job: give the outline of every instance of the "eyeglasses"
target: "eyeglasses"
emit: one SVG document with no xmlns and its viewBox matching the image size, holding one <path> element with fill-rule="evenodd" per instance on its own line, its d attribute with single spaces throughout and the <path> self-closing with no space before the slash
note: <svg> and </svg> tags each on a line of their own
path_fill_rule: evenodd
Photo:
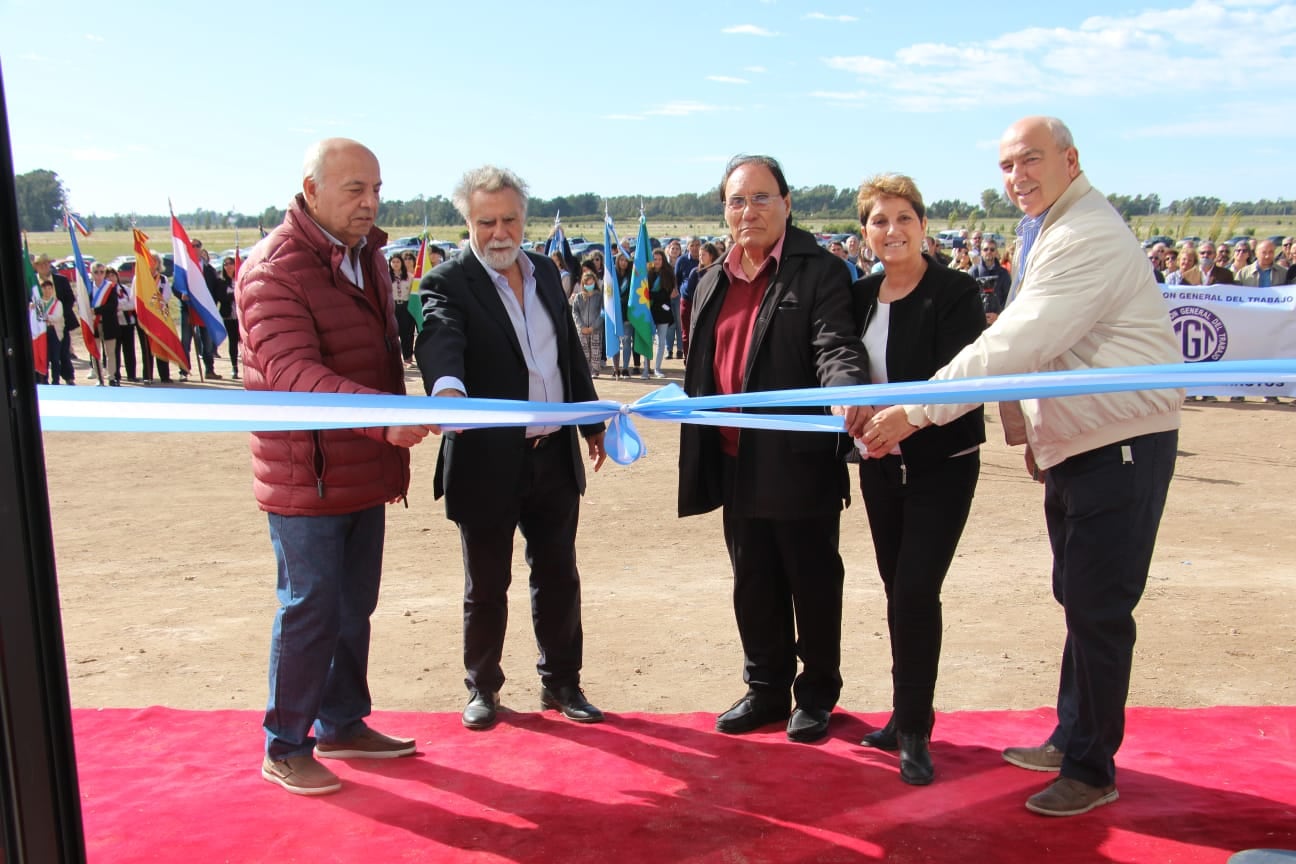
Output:
<svg viewBox="0 0 1296 864">
<path fill-rule="evenodd" d="M 758 193 L 749 198 L 742 196 L 735 196 L 729 197 L 726 201 L 726 206 L 729 210 L 736 211 L 744 210 L 749 205 L 756 209 L 761 210 L 769 208 L 777 196 L 764 193 Z"/>
<path fill-rule="evenodd" d="M 1216 252 L 1210 251 L 1202 251 L 1198 254 L 1202 257 L 1207 258 L 1211 258 L 1215 257 Z"/>
</svg>

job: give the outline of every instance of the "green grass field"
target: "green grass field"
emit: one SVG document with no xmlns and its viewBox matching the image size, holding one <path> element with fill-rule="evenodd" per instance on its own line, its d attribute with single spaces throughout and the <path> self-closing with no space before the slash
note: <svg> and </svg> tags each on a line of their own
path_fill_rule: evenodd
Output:
<svg viewBox="0 0 1296 864">
<path fill-rule="evenodd" d="M 1192 235 L 1209 237 L 1215 217 L 1196 217 L 1189 219 L 1163 215 L 1135 218 L 1130 225 L 1140 240 L 1157 233 L 1176 237 Z M 1296 235 L 1296 217 L 1266 216 L 1239 220 L 1234 226 L 1228 218 L 1218 227 L 1220 240 L 1239 233 L 1262 237 L 1279 234 Z M 119 255 L 133 254 L 133 240 L 130 231 L 94 231 L 91 236 L 78 238 L 82 253 L 104 261 Z M 654 236 L 714 235 L 728 233 L 718 223 L 702 220 L 683 222 L 650 222 L 649 229 Z M 47 253 L 54 259 L 71 255 L 71 245 L 66 231 L 29 233 L 28 240 L 33 254 Z M 929 233 L 959 227 L 977 227 L 1011 238 L 1017 219 L 986 219 L 971 225 L 932 220 L 929 224 Z M 235 247 L 235 232 L 231 229 L 189 230 L 190 238 L 199 239 L 211 250 L 218 252 Z M 564 221 L 564 229 L 568 237 L 582 236 L 596 242 L 602 239 L 602 220 Z M 158 252 L 171 251 L 171 239 L 167 229 L 161 227 L 148 231 L 150 248 Z M 465 229 L 462 225 L 430 226 L 429 231 L 434 239 L 458 241 Z M 849 220 L 808 220 L 798 224 L 808 230 L 819 231 L 829 227 L 843 231 Z M 526 238 L 534 241 L 546 237 L 551 225 L 546 219 L 529 223 Z M 243 248 L 249 248 L 259 238 L 256 229 L 239 229 L 239 239 Z M 383 229 L 394 239 L 418 234 L 418 228 L 402 226 Z M 627 222 L 618 226 L 621 238 L 635 235 L 637 224 Z"/>
</svg>

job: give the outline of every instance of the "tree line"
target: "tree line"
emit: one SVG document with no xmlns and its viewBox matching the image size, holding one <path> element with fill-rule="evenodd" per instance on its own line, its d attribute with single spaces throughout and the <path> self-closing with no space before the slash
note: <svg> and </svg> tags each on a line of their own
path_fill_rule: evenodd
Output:
<svg viewBox="0 0 1296 864">
<path fill-rule="evenodd" d="M 621 224 L 637 219 L 641 205 L 649 219 L 669 221 L 710 220 L 723 225 L 723 211 L 716 192 L 642 196 L 624 195 L 605 198 L 589 193 L 530 199 L 528 208 L 531 219 L 551 219 L 557 214 L 572 220 L 599 219 L 606 209 Z M 1110 194 L 1108 199 L 1127 221 L 1143 217 L 1186 217 L 1209 214 L 1237 216 L 1285 215 L 1296 213 L 1296 200 L 1280 199 L 1226 203 L 1215 197 L 1198 196 L 1176 200 L 1163 208 L 1160 196 Z M 19 221 L 24 230 L 44 231 L 60 224 L 68 194 L 56 172 L 40 169 L 16 176 Z M 380 203 L 377 223 L 388 226 L 454 225 L 462 221 L 451 202 L 442 196 L 419 196 L 407 201 L 385 200 Z M 855 219 L 856 188 L 823 184 L 791 190 L 797 217 L 802 220 Z M 927 203 L 928 219 L 954 223 L 989 218 L 1015 218 L 1019 214 L 1000 189 L 986 188 L 977 203 L 945 198 Z M 258 213 L 249 214 L 203 209 L 177 214 L 188 227 L 203 230 L 226 227 L 271 229 L 282 221 L 286 210 L 271 206 Z M 90 229 L 125 230 L 133 224 L 143 227 L 168 226 L 170 214 L 80 214 Z"/>
</svg>

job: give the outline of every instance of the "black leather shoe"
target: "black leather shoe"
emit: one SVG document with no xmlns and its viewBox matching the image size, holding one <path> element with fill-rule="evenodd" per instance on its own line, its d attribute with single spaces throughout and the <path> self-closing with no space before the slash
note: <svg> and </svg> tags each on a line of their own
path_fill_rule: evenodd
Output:
<svg viewBox="0 0 1296 864">
<path fill-rule="evenodd" d="M 821 709 L 805 709 L 798 707 L 793 712 L 787 726 L 787 736 L 790 741 L 801 743 L 811 743 L 826 737 L 831 717 L 831 710 Z"/>
<path fill-rule="evenodd" d="M 586 700 L 580 688 L 575 685 L 564 685 L 552 690 L 547 687 L 541 689 L 541 708 L 558 710 L 567 718 L 580 723 L 596 723 L 604 721 L 604 715 L 599 709 Z"/>
<path fill-rule="evenodd" d="M 934 770 L 928 747 L 929 740 L 927 736 L 920 733 L 909 733 L 899 732 L 897 737 L 900 754 L 900 775 L 903 782 L 910 785 L 928 785 L 933 781 Z"/>
<path fill-rule="evenodd" d="M 718 716 L 715 726 L 717 731 L 727 734 L 741 734 L 753 731 L 765 725 L 786 720 L 790 711 L 789 701 L 782 701 L 776 697 L 764 696 L 750 691 L 725 712 Z"/>
<path fill-rule="evenodd" d="M 491 728 L 496 723 L 499 703 L 499 697 L 497 692 L 472 691 L 472 695 L 462 714 L 462 723 L 466 728 L 476 730 L 485 730 Z"/>
<path fill-rule="evenodd" d="M 885 726 L 864 736 L 861 742 L 863 746 L 894 752 L 899 748 L 896 731 L 894 714 L 891 714 Z M 933 711 L 930 716 L 927 733 L 929 738 L 934 728 L 935 715 Z"/>
</svg>

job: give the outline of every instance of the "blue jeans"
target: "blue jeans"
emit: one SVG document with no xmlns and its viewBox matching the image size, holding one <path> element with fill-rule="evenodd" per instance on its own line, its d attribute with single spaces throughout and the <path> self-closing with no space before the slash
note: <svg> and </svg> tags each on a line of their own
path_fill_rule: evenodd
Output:
<svg viewBox="0 0 1296 864">
<path fill-rule="evenodd" d="M 657 343 L 654 370 L 659 373 L 662 371 L 662 364 L 669 341 L 668 335 L 671 324 L 655 324 L 656 340 Z"/>
<path fill-rule="evenodd" d="M 636 369 L 640 366 L 640 359 L 639 355 L 633 352 L 634 338 L 632 330 L 628 324 L 626 324 L 626 333 L 621 338 L 621 365 L 623 370 L 629 370 L 632 356 L 634 357 Z"/>
<path fill-rule="evenodd" d="M 65 332 L 61 340 L 53 327 L 48 327 L 46 332 L 48 361 L 48 383 L 52 385 L 60 384 L 60 379 L 68 383 L 74 383 L 74 371 L 69 358 L 71 342 L 71 332 Z"/>
<path fill-rule="evenodd" d="M 668 330 L 667 343 L 668 349 L 677 356 L 683 356 L 683 342 L 681 308 L 681 297 L 677 295 L 671 298 L 671 305 L 673 318 Z"/>
<path fill-rule="evenodd" d="M 280 606 L 273 623 L 269 670 L 269 696 L 264 722 L 267 755 L 276 760 L 312 752 L 315 742 L 311 730 L 324 741 L 345 740 L 363 729 L 372 704 L 367 682 L 370 618 L 378 598 L 385 528 L 385 507 L 381 505 L 354 513 L 335 516 L 296 516 L 268 515 L 270 536 L 277 562 L 277 593 Z"/>
</svg>

